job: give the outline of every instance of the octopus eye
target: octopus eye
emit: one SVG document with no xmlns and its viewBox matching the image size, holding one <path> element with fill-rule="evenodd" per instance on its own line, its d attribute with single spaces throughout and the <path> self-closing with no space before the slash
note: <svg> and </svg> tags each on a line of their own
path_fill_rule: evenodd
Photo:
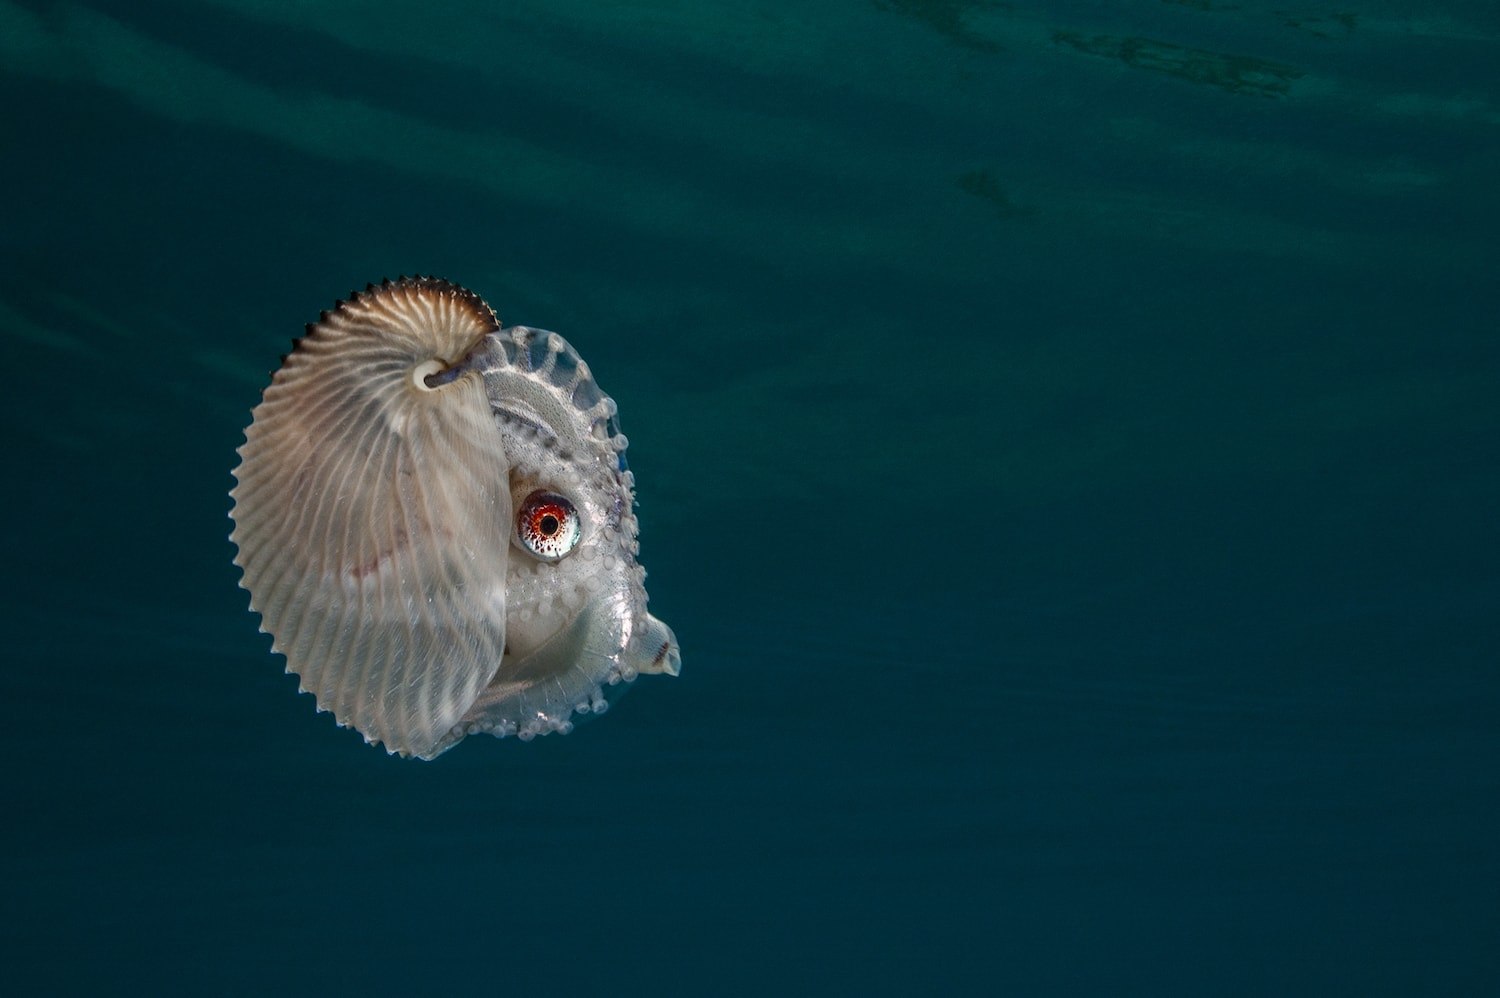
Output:
<svg viewBox="0 0 1500 998">
<path fill-rule="evenodd" d="M 516 535 L 521 546 L 541 560 L 556 562 L 576 548 L 582 530 L 576 509 L 567 498 L 552 492 L 537 491 L 530 494 L 517 512 Z"/>
</svg>

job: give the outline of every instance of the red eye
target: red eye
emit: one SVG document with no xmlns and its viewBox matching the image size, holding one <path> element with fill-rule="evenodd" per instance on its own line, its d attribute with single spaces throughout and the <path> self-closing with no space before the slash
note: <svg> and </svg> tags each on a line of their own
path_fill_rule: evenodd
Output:
<svg viewBox="0 0 1500 998">
<path fill-rule="evenodd" d="M 558 494 L 544 491 L 535 491 L 529 496 L 518 511 L 516 526 L 518 540 L 524 548 L 542 560 L 556 561 L 568 554 L 580 540 L 581 526 L 575 507 L 568 499 Z"/>
</svg>

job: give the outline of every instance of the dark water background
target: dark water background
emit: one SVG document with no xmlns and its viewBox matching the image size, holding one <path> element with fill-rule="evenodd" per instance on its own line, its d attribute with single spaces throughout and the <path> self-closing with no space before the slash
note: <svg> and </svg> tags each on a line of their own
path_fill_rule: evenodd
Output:
<svg viewBox="0 0 1500 998">
<path fill-rule="evenodd" d="M 4 338 L 4 739 L 3 964 L 8 993 L 392 994 L 495 993 L 1480 994 L 1500 987 L 1500 673 L 1500 447 L 1500 12 L 1487 0 L 746 3 L 290 4 L 260 0 L 106 5 L 0 1 L 0 325 Z M 412 271 L 442 275 L 485 294 L 504 318 L 565 333 L 619 402 L 636 472 L 652 604 L 684 644 L 684 676 L 643 681 L 604 721 L 530 744 L 474 738 L 432 765 L 390 759 L 316 713 L 248 615 L 227 539 L 229 473 L 249 410 L 290 337 L 352 287 Z"/>
</svg>

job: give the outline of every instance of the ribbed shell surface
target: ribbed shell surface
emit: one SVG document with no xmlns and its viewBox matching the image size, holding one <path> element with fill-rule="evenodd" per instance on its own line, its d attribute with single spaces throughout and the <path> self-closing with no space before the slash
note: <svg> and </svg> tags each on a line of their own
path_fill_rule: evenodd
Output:
<svg viewBox="0 0 1500 998">
<path fill-rule="evenodd" d="M 373 286 L 323 315 L 288 356 L 253 413 L 235 474 L 232 542 L 263 628 L 322 709 L 397 753 L 429 757 L 493 676 L 505 651 L 506 574 L 512 516 L 506 457 L 480 374 L 470 369 L 449 381 L 422 376 L 455 365 L 483 345 L 498 323 L 482 299 L 447 282 L 417 277 Z"/>
</svg>

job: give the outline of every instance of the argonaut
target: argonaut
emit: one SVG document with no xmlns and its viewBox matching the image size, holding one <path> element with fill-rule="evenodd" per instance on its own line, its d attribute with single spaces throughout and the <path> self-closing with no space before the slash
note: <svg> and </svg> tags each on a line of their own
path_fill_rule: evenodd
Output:
<svg viewBox="0 0 1500 998">
<path fill-rule="evenodd" d="M 431 760 L 470 734 L 533 736 L 572 730 L 572 715 L 604 712 L 608 693 L 642 674 L 679 674 L 681 654 L 671 629 L 648 612 L 630 473 L 613 400 L 598 388 L 587 365 L 559 334 L 520 326 L 504 328 L 479 295 L 441 279 L 417 277 L 372 284 L 321 315 L 284 359 L 252 414 L 231 494 L 235 563 L 273 645 L 324 711 L 392 752 Z"/>
</svg>

